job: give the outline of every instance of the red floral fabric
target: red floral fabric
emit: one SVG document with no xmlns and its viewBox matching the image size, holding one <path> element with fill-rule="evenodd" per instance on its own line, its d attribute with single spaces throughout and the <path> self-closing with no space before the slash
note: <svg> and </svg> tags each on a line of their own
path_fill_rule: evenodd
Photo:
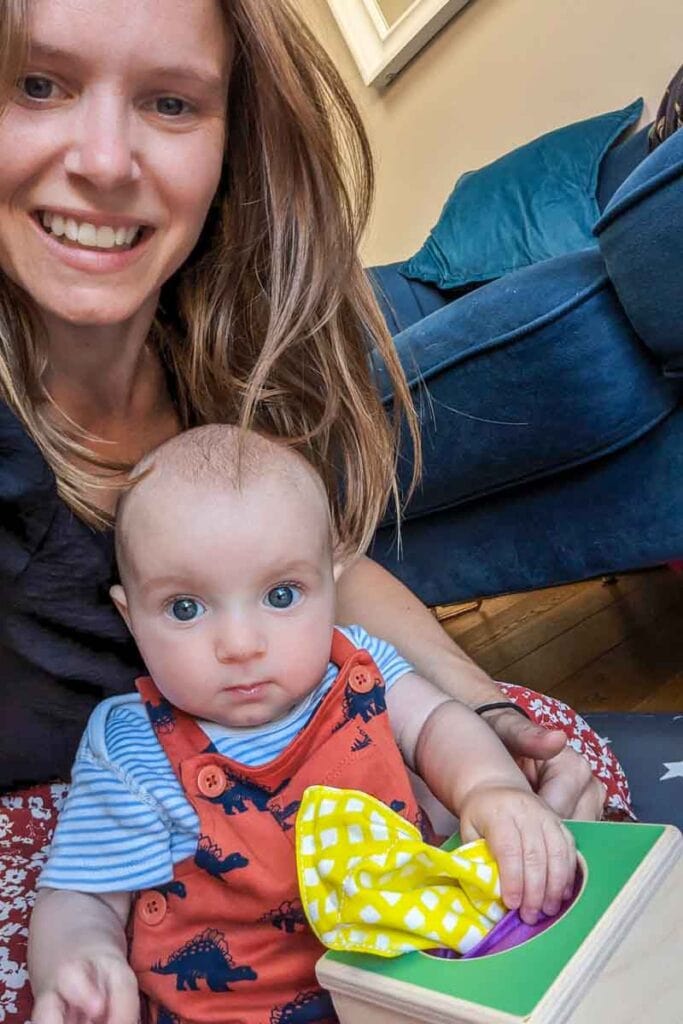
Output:
<svg viewBox="0 0 683 1024">
<path fill-rule="evenodd" d="M 600 737 L 577 712 L 559 700 L 513 684 L 499 684 L 506 698 L 512 700 L 523 708 L 534 721 L 548 729 L 560 729 L 566 733 L 569 745 L 586 759 L 594 776 L 606 786 L 606 792 L 603 819 L 614 821 L 636 821 L 627 778 L 618 760 L 607 742 Z"/>
<path fill-rule="evenodd" d="M 30 1017 L 31 997 L 26 966 L 26 943 L 28 932 L 28 922 L 35 896 L 35 883 L 46 860 L 58 813 L 67 792 L 66 784 L 55 784 L 35 787 L 0 797 L 0 1023 L 26 1024 Z"/>
<path fill-rule="evenodd" d="M 0 1024 L 28 1024 L 32 1001 L 26 966 L 26 944 L 30 912 L 35 898 L 35 884 L 46 859 L 58 812 L 66 795 L 66 784 L 35 787 L 0 797 Z M 612 820 L 634 820 L 628 784 L 622 768 L 606 742 L 602 740 L 578 714 L 562 702 L 519 686 L 502 685 L 503 695 L 519 704 L 542 726 L 564 729 L 571 746 L 587 759 L 593 773 L 607 788 L 604 817 Z"/>
</svg>

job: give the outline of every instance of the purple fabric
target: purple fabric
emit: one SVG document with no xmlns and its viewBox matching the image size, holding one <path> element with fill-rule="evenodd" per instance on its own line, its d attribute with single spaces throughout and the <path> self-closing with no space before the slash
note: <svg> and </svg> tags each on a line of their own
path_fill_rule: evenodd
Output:
<svg viewBox="0 0 683 1024">
<path fill-rule="evenodd" d="M 522 921 L 518 911 L 509 911 L 480 942 L 468 952 L 462 955 L 462 959 L 470 959 L 501 952 L 515 947 L 540 934 L 557 921 L 571 906 L 578 896 L 582 883 L 582 874 L 579 869 L 576 876 L 573 893 L 569 899 L 563 902 L 557 914 L 552 916 L 546 916 L 542 912 L 536 924 L 530 925 Z"/>
<path fill-rule="evenodd" d="M 569 899 L 563 902 L 557 915 L 547 916 L 541 913 L 536 925 L 529 925 L 522 921 L 518 911 L 509 911 L 478 944 L 462 956 L 451 949 L 443 948 L 428 950 L 429 954 L 443 959 L 472 959 L 509 950 L 539 935 L 556 922 L 572 905 L 580 892 L 583 878 L 580 868 L 576 876 L 573 893 Z"/>
</svg>

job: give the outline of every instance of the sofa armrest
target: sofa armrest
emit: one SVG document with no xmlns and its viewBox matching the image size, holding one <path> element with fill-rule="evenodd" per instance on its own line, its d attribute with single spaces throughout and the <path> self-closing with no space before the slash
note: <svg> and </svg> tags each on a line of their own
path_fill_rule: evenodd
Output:
<svg viewBox="0 0 683 1024">
<path fill-rule="evenodd" d="M 398 269 L 402 263 L 398 262 L 369 268 L 367 272 L 391 335 L 397 335 L 436 310 L 441 308 L 462 295 L 469 289 L 455 289 L 448 291 L 441 291 L 437 286 L 406 278 Z"/>
<path fill-rule="evenodd" d="M 596 226 L 595 230 L 608 272 L 623 308 L 641 339 L 656 356 L 668 376 L 683 376 L 683 288 L 680 283 L 683 273 L 683 130 L 672 135 L 641 163 L 636 168 L 616 192 Z"/>
</svg>

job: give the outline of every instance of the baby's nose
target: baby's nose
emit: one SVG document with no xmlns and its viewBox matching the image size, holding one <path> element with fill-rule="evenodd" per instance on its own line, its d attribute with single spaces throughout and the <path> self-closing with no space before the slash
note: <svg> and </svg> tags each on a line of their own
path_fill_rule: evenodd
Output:
<svg viewBox="0 0 683 1024">
<path fill-rule="evenodd" d="M 245 662 L 261 656 L 265 653 L 266 647 L 264 635 L 257 629 L 245 624 L 223 628 L 216 638 L 215 645 L 216 657 L 221 663 L 240 662 Z"/>
</svg>

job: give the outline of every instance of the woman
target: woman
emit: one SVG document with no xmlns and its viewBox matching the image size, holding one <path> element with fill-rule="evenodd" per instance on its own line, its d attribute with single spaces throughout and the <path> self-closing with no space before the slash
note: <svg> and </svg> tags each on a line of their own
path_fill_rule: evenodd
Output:
<svg viewBox="0 0 683 1024">
<path fill-rule="evenodd" d="M 292 439 L 317 465 L 330 490 L 339 537 L 350 556 L 339 586 L 339 617 L 390 639 L 427 677 L 472 706 L 501 701 L 501 691 L 459 651 L 416 599 L 362 553 L 393 486 L 399 418 L 406 419 L 418 452 L 416 421 L 406 384 L 357 258 L 357 243 L 369 209 L 371 177 L 368 147 L 355 110 L 336 73 L 286 3 L 251 0 L 38 0 L 7 0 L 3 17 L 3 72 L 6 106 L 0 125 L 0 397 L 0 480 L 1 694 L 4 711 L 0 787 L 65 777 L 90 707 L 104 696 L 130 688 L 141 664 L 106 596 L 115 571 L 109 526 L 125 470 L 149 448 L 192 424 L 221 420 L 249 423 Z M 508 708 L 495 708 L 486 718 L 514 754 L 525 757 L 543 795 L 563 816 L 594 817 L 601 813 L 605 790 L 559 732 L 542 730 Z M 393 379 L 395 423 L 387 422 L 367 368 L 367 342 L 377 346 Z"/>
</svg>

